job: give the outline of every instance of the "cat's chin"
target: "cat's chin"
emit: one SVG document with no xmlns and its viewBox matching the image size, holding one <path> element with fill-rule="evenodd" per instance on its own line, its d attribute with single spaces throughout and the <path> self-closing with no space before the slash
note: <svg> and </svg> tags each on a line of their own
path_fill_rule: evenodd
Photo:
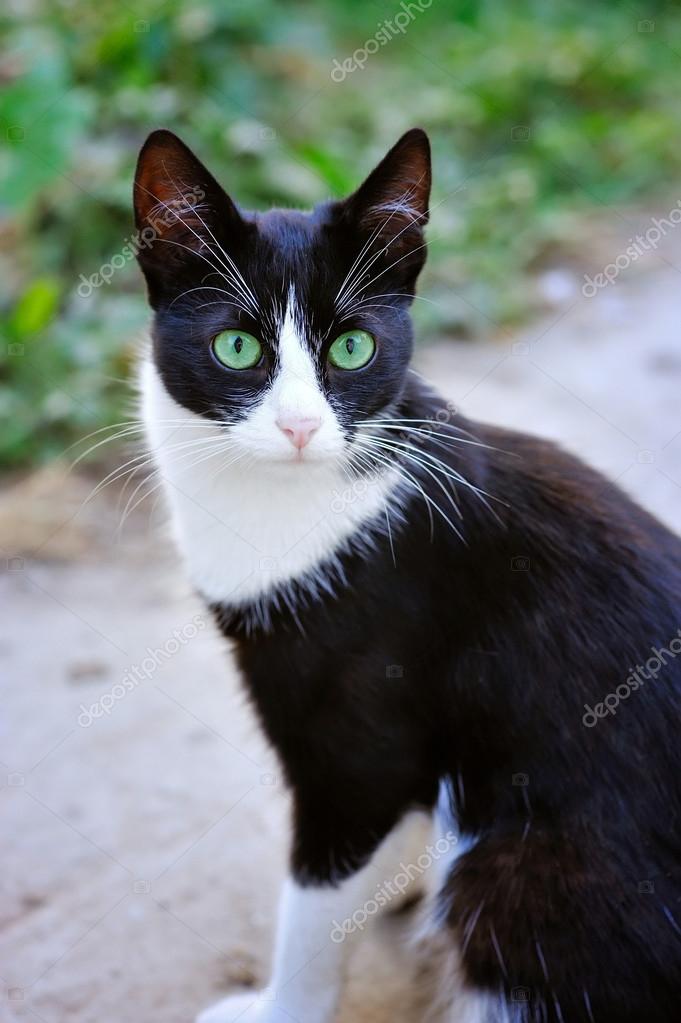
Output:
<svg viewBox="0 0 681 1023">
<path fill-rule="evenodd" d="M 344 461 L 345 453 L 343 449 L 337 450 L 333 448 L 308 448 L 298 451 L 291 449 L 290 451 L 275 447 L 261 446 L 245 452 L 243 464 L 247 467 L 246 471 L 251 472 L 274 470 L 291 473 L 300 472 L 330 471 L 339 470 Z"/>
<path fill-rule="evenodd" d="M 291 455 L 274 455 L 267 457 L 262 457 L 257 460 L 257 464 L 270 471 L 279 471 L 285 474 L 329 472 L 333 472 L 339 469 L 340 460 L 338 456 L 332 456 L 321 454 L 311 454 L 299 453 Z"/>
</svg>

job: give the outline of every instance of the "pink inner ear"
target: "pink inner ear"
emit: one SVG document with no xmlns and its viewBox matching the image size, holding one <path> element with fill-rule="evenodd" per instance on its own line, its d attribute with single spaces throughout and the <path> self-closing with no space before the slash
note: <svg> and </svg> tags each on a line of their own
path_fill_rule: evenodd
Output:
<svg viewBox="0 0 681 1023">
<path fill-rule="evenodd" d="M 198 181 L 191 181 L 185 164 L 172 158 L 170 154 L 161 150 L 152 154 L 140 167 L 135 184 L 136 209 L 141 227 L 151 227 L 158 235 L 163 235 L 181 223 L 195 227 L 199 225 L 198 208 L 205 197 L 205 192 Z"/>
<path fill-rule="evenodd" d="M 386 235 L 394 236 L 399 233 L 411 234 L 411 228 L 419 231 L 428 221 L 428 203 L 431 179 L 429 145 L 425 133 L 418 129 L 413 129 L 400 139 L 373 171 L 351 199 L 359 222 L 363 226 L 372 230 L 378 229 L 378 237 Z"/>
<path fill-rule="evenodd" d="M 149 262 L 161 259 L 175 262 L 184 258 L 187 251 L 201 252 L 215 244 L 215 235 L 224 230 L 228 222 L 232 236 L 242 227 L 242 221 L 235 206 L 212 175 L 184 143 L 170 132 L 162 129 L 150 135 L 140 154 L 135 180 L 134 195 L 136 222 L 145 245 L 140 253 L 140 260 Z M 170 243 L 157 246 L 156 241 Z"/>
<path fill-rule="evenodd" d="M 421 183 L 406 177 L 389 182 L 392 187 L 382 196 L 376 196 L 377 200 L 365 209 L 360 222 L 364 228 L 373 232 L 377 241 L 385 242 L 395 252 L 411 248 L 422 240 L 422 231 L 428 219 L 427 189 L 425 193 Z"/>
</svg>

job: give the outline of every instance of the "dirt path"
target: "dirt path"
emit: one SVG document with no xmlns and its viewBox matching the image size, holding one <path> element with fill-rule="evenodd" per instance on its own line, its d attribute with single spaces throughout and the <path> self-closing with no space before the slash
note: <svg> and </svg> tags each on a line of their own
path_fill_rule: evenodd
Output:
<svg viewBox="0 0 681 1023">
<path fill-rule="evenodd" d="M 64 482 L 57 469 L 8 492 L 0 504 L 4 572 L 0 578 L 3 611 L 0 647 L 2 718 L 0 825 L 4 838 L 0 930 L 0 1020 L 88 1023 L 188 1023 L 196 1011 L 232 986 L 265 979 L 278 884 L 285 866 L 286 802 L 275 761 L 259 737 L 225 649 L 177 570 L 170 547 L 144 512 L 136 512 L 117 541 L 115 495 L 106 494 L 75 515 L 92 482 L 76 477 Z M 655 270 L 587 299 L 563 284 L 564 302 L 550 317 L 515 336 L 484 346 L 450 344 L 421 349 L 418 367 L 469 414 L 553 436 L 605 471 L 675 528 L 681 527 L 681 345 L 678 337 L 681 252 L 670 245 Z M 419 1015 L 410 1002 L 414 974 L 400 942 L 404 922 L 390 920 L 373 928 L 372 950 L 356 968 L 355 992 L 343 1018 L 349 1023 L 406 1023 Z M 84 712 L 127 677 L 136 679 L 99 719 Z"/>
</svg>

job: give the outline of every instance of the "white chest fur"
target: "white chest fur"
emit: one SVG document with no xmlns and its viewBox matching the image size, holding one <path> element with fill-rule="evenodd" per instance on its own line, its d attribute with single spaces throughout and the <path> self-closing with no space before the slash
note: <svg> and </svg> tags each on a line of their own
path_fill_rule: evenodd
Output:
<svg viewBox="0 0 681 1023">
<path fill-rule="evenodd" d="M 337 463 L 321 461 L 308 464 L 280 463 L 242 458 L 235 461 L 226 449 L 224 428 L 183 408 L 168 394 L 151 359 L 142 366 L 143 415 L 151 448 L 169 501 L 177 541 L 186 560 L 192 582 L 206 599 L 233 605 L 265 602 L 277 590 L 281 594 L 292 581 L 304 578 L 310 591 L 333 588 L 340 580 L 337 555 L 347 545 L 370 546 L 377 534 L 386 530 L 386 511 L 395 482 L 392 476 L 352 483 Z M 397 525 L 399 514 L 391 507 L 391 528 Z"/>
</svg>

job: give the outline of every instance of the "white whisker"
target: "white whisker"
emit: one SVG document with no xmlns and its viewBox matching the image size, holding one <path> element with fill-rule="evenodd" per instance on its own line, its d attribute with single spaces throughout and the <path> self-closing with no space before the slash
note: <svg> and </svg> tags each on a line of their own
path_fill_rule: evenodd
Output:
<svg viewBox="0 0 681 1023">
<path fill-rule="evenodd" d="M 362 278 L 368 273 L 371 267 L 391 245 L 395 242 L 408 230 L 414 226 L 414 221 L 409 221 L 395 236 L 390 239 L 386 245 L 371 257 L 362 269 Z M 356 274 L 356 281 L 351 288 L 346 289 L 346 294 L 342 302 L 340 303 L 339 310 L 345 306 L 357 293 L 359 288 L 361 288 L 361 278 Z M 423 219 L 427 216 L 427 212 L 420 215 L 419 219 Z M 418 251 L 423 245 L 409 251 L 412 252 Z M 389 221 L 396 211 L 395 209 L 385 223 Z M 372 283 L 371 279 L 365 286 L 365 290 Z M 383 275 L 379 274 L 374 280 Z"/>
<path fill-rule="evenodd" d="M 398 210 L 393 209 L 385 220 L 378 224 L 354 261 L 334 300 L 334 305 L 339 310 L 343 305 L 348 295 L 359 281 L 360 275 L 366 273 L 371 263 L 363 269 L 360 262 L 374 240 L 387 225 Z M 416 185 L 404 193 L 404 198 L 411 195 Z M 375 258 L 381 254 L 388 246 L 390 242 L 380 250 Z M 351 276 L 357 267 L 353 280 Z"/>
<path fill-rule="evenodd" d="M 360 445 L 361 448 L 373 459 L 386 468 L 395 470 L 404 479 L 419 492 L 425 502 L 429 517 L 430 525 L 431 541 L 434 535 L 434 522 L 431 509 L 433 507 L 443 514 L 435 502 L 427 494 L 414 475 L 401 464 L 390 459 L 367 446 Z M 448 520 L 446 514 L 444 517 Z M 451 527 L 456 531 L 454 526 Z"/>
<path fill-rule="evenodd" d="M 224 249 L 215 236 L 211 229 L 197 212 L 198 207 L 193 205 L 192 209 L 204 229 L 209 233 L 217 248 L 227 262 L 226 268 L 232 275 L 235 278 L 234 283 L 237 289 L 241 291 L 245 298 L 249 298 L 255 312 L 258 312 L 258 303 L 256 298 L 234 261 Z M 177 189 L 177 183 L 173 177 L 169 175 L 170 179 Z M 168 174 L 164 161 L 164 168 Z M 186 182 L 183 187 L 188 188 Z M 206 240 L 202 240 L 205 245 Z M 209 251 L 212 251 L 208 245 Z"/>
<path fill-rule="evenodd" d="M 155 467 L 137 486 L 128 500 L 116 533 L 120 535 L 126 521 L 134 512 L 137 507 L 161 486 L 166 481 L 160 471 Z M 175 458 L 175 470 L 179 473 L 192 469 L 208 460 L 217 457 L 232 446 L 232 442 L 228 441 L 223 438 L 215 438 L 216 445 L 211 448 L 211 444 L 203 441 L 204 452 L 199 451 L 200 457 L 196 457 L 196 451 L 184 452 L 179 459 Z M 157 471 L 160 477 L 157 483 L 136 502 L 132 504 L 136 495 L 142 487 L 146 485 Z M 179 469 L 177 463 L 185 460 L 188 463 Z M 171 448 L 173 455 L 177 449 Z M 219 469 L 226 468 L 223 463 Z"/>
<path fill-rule="evenodd" d="M 416 450 L 408 443 L 393 442 L 393 449 L 397 452 L 401 451 L 408 457 L 407 450 L 411 453 L 412 458 L 419 458 L 434 469 L 470 490 L 496 519 L 500 524 L 504 522 L 488 502 L 487 498 L 508 507 L 507 503 L 473 484 L 449 465 L 430 452 L 423 449 Z M 391 443 L 384 440 L 384 444 Z"/>
<path fill-rule="evenodd" d="M 387 267 L 373 278 L 370 278 L 364 285 L 359 287 L 353 286 L 353 290 L 352 294 L 347 294 L 345 300 L 346 302 L 355 296 L 358 292 L 365 291 L 377 280 L 385 273 L 400 262 L 401 260 L 427 246 L 427 243 L 412 249 L 399 259 Z M 375 255 L 369 262 L 366 268 L 363 272 L 363 276 L 370 267 L 388 246 L 386 246 Z M 445 196 L 434 206 L 430 206 L 430 214 L 446 201 L 451 196 Z M 391 240 L 390 244 L 399 238 L 403 231 L 414 225 L 408 224 Z M 430 242 L 437 239 L 430 238 Z"/>
<path fill-rule="evenodd" d="M 222 277 L 232 283 L 242 295 L 247 305 L 251 305 L 256 314 L 258 310 L 258 304 L 251 290 L 246 283 L 236 265 L 218 243 L 214 236 L 201 217 L 197 215 L 197 219 L 210 234 L 224 257 L 228 260 L 228 264 L 222 262 L 219 255 L 213 251 L 206 241 L 187 221 L 182 219 L 174 209 L 143 186 L 138 182 L 136 186 L 146 192 L 166 209 L 170 211 L 176 219 L 182 223 L 212 255 L 217 258 L 220 264 L 229 276 L 222 272 L 201 253 L 187 246 L 180 246 L 208 262 L 212 269 Z M 157 235 L 154 241 L 170 241 Z M 169 179 L 178 187 L 170 174 Z M 182 191 L 178 190 L 180 196 Z"/>
<path fill-rule="evenodd" d="M 396 453 L 401 456 L 407 458 L 426 472 L 441 488 L 461 519 L 462 518 L 460 510 L 453 497 L 446 489 L 444 485 L 428 467 L 419 459 L 413 457 L 405 452 L 399 452 L 394 447 L 380 444 L 381 450 L 392 453 Z M 437 503 L 433 501 L 433 505 L 447 522 L 459 538 L 465 543 L 465 538 L 458 528 L 450 520 Z M 428 500 L 433 500 L 429 496 Z"/>
<path fill-rule="evenodd" d="M 374 475 L 375 471 L 375 467 L 361 454 L 355 450 L 351 455 L 350 462 L 356 461 L 358 468 L 365 471 L 358 473 L 358 478 L 362 478 L 367 471 L 370 475 Z M 393 564 L 397 564 L 390 518 L 388 503 L 384 495 L 382 501 L 386 523 L 386 527 Z"/>
<path fill-rule="evenodd" d="M 227 296 L 230 303 L 237 306 L 249 315 L 251 314 L 251 310 L 243 304 L 240 300 L 234 293 L 215 286 L 203 285 L 186 290 L 176 297 L 169 305 L 169 309 L 179 300 L 192 293 L 204 290 L 208 290 L 222 294 Z M 202 308 L 208 305 L 225 304 L 224 300 L 221 302 L 204 303 L 196 308 Z"/>
<path fill-rule="evenodd" d="M 445 446 L 469 445 L 490 450 L 500 450 L 477 440 L 472 440 L 465 437 L 454 437 L 450 436 L 444 437 L 437 432 L 440 426 L 467 433 L 450 424 L 443 424 L 433 420 L 423 420 L 424 423 L 428 423 L 437 429 L 431 429 L 406 425 L 411 420 L 404 420 L 402 425 L 400 421 L 378 420 L 365 420 L 352 424 L 358 428 L 366 430 L 375 429 L 382 429 L 415 434 Z M 467 436 L 472 437 L 472 433 Z"/>
</svg>

